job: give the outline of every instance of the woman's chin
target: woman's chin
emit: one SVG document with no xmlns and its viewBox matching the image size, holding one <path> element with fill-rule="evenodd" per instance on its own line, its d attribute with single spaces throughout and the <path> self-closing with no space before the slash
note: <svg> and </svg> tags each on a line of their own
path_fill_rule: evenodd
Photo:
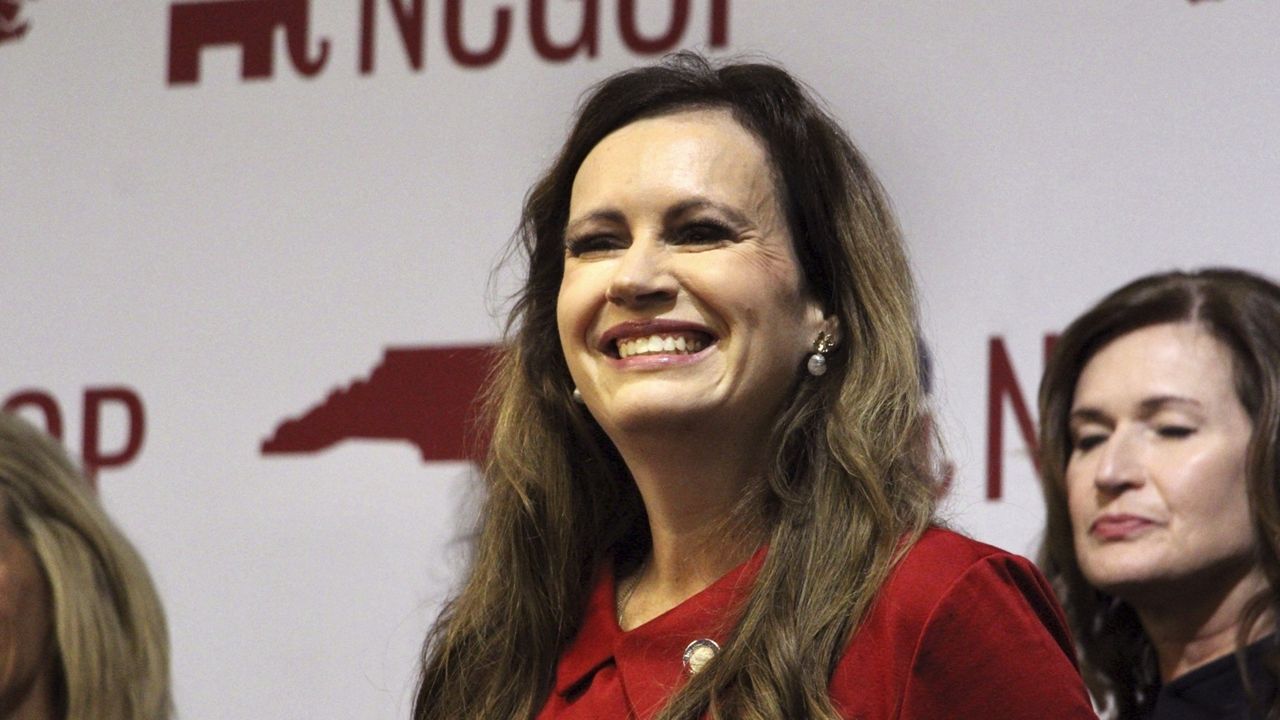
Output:
<svg viewBox="0 0 1280 720">
<path fill-rule="evenodd" d="M 597 418 L 616 443 L 631 436 L 641 436 L 659 434 L 682 434 L 695 433 L 714 424 L 714 414 L 710 408 L 696 404 L 681 404 L 668 398 L 649 401 L 637 401 L 615 404 L 604 417 L 597 414 Z"/>
<path fill-rule="evenodd" d="M 1248 574 L 1252 566 L 1247 558 L 1199 558 L 1184 556 L 1175 557 L 1152 554 L 1145 557 L 1111 557 L 1106 562 L 1086 561 L 1080 565 L 1087 581 L 1096 588 L 1138 608 L 1157 607 L 1181 603 L 1183 599 L 1204 597 L 1206 588 L 1228 588 L 1241 577 Z"/>
</svg>

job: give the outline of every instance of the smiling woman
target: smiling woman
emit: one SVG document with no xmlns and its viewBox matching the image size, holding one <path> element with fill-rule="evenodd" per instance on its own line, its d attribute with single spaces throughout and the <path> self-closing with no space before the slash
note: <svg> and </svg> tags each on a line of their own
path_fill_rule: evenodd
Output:
<svg viewBox="0 0 1280 720">
<path fill-rule="evenodd" d="M 684 428 L 718 427 L 716 440 L 735 467 L 718 468 L 707 476 L 738 480 L 766 466 L 769 431 L 797 377 L 797 363 L 821 332 L 833 333 L 836 325 L 806 288 L 776 193 L 765 148 L 727 110 L 690 110 L 638 120 L 610 134 L 589 153 L 576 174 L 570 203 L 565 264 L 557 304 L 560 340 L 571 375 L 594 417 L 626 458 L 643 450 L 630 445 L 633 438 L 675 457 L 681 444 L 701 441 Z M 725 511 L 739 494 L 734 482 L 722 489 Z"/>
<path fill-rule="evenodd" d="M 1266 664 L 1280 657 L 1274 634 L 1280 566 L 1280 511 L 1276 454 L 1280 441 L 1280 288 L 1257 276 L 1231 269 L 1154 275 L 1122 287 L 1068 327 L 1056 345 L 1041 387 L 1042 467 L 1049 510 L 1044 565 L 1058 589 L 1080 643 L 1086 676 L 1097 698 L 1121 718 L 1277 718 L 1280 714 L 1277 681 Z"/>
<path fill-rule="evenodd" d="M 1059 610 L 1045 581 L 1028 561 L 935 527 L 933 463 L 920 375 L 911 273 L 886 200 L 866 164 L 838 126 L 785 71 L 765 63 L 713 66 L 694 54 L 608 78 L 586 98 L 562 153 L 528 195 L 519 241 L 530 267 L 510 320 L 509 338 L 488 398 L 494 426 L 485 473 L 486 493 L 471 573 L 427 640 L 415 718 L 631 718 L 884 719 L 1093 717 Z"/>
</svg>

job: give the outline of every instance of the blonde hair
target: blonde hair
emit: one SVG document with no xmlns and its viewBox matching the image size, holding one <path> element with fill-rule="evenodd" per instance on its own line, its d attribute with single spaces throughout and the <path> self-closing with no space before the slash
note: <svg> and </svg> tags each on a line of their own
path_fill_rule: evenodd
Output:
<svg viewBox="0 0 1280 720">
<path fill-rule="evenodd" d="M 164 720 L 172 716 L 167 631 L 162 608 L 142 559 L 121 532 L 112 523 L 63 449 L 55 441 L 15 415 L 0 412 L 0 503 L 15 532 L 28 544 L 48 580 L 58 674 L 56 704 L 64 713 L 61 720 Z"/>
</svg>

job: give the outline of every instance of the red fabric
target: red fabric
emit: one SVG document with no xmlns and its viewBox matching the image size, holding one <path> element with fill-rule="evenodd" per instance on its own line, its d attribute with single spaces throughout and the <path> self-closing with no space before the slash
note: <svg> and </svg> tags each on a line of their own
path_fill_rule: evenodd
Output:
<svg viewBox="0 0 1280 720">
<path fill-rule="evenodd" d="M 1072 645 L 1063 616 L 1046 581 L 1028 560 L 942 529 L 929 530 L 893 571 L 837 667 L 830 684 L 831 698 L 842 716 L 851 720 L 937 720 L 947 718 L 995 720 L 1095 719 L 1073 659 Z M 649 719 L 684 681 L 683 652 L 690 642 L 707 637 L 724 646 L 739 603 L 746 599 L 765 554 L 762 548 L 747 562 L 669 612 L 629 632 L 622 632 L 616 623 L 613 574 L 607 567 L 598 574 L 581 631 L 559 659 L 554 688 L 537 720 Z"/>
</svg>

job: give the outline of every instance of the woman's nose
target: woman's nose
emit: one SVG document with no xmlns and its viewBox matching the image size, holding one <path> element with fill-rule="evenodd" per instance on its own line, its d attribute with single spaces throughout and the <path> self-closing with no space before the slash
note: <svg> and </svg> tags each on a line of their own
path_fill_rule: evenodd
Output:
<svg viewBox="0 0 1280 720">
<path fill-rule="evenodd" d="M 1095 486 L 1101 490 L 1113 493 L 1140 486 L 1145 482 L 1146 472 L 1142 457 L 1141 440 L 1128 432 L 1115 431 L 1102 446 L 1095 479 Z"/>
<path fill-rule="evenodd" d="M 668 301 L 675 297 L 678 289 L 678 284 L 671 272 L 670 250 L 659 239 L 637 238 L 625 250 L 618 260 L 606 291 L 606 297 L 610 302 L 620 305 L 634 305 Z"/>
</svg>

